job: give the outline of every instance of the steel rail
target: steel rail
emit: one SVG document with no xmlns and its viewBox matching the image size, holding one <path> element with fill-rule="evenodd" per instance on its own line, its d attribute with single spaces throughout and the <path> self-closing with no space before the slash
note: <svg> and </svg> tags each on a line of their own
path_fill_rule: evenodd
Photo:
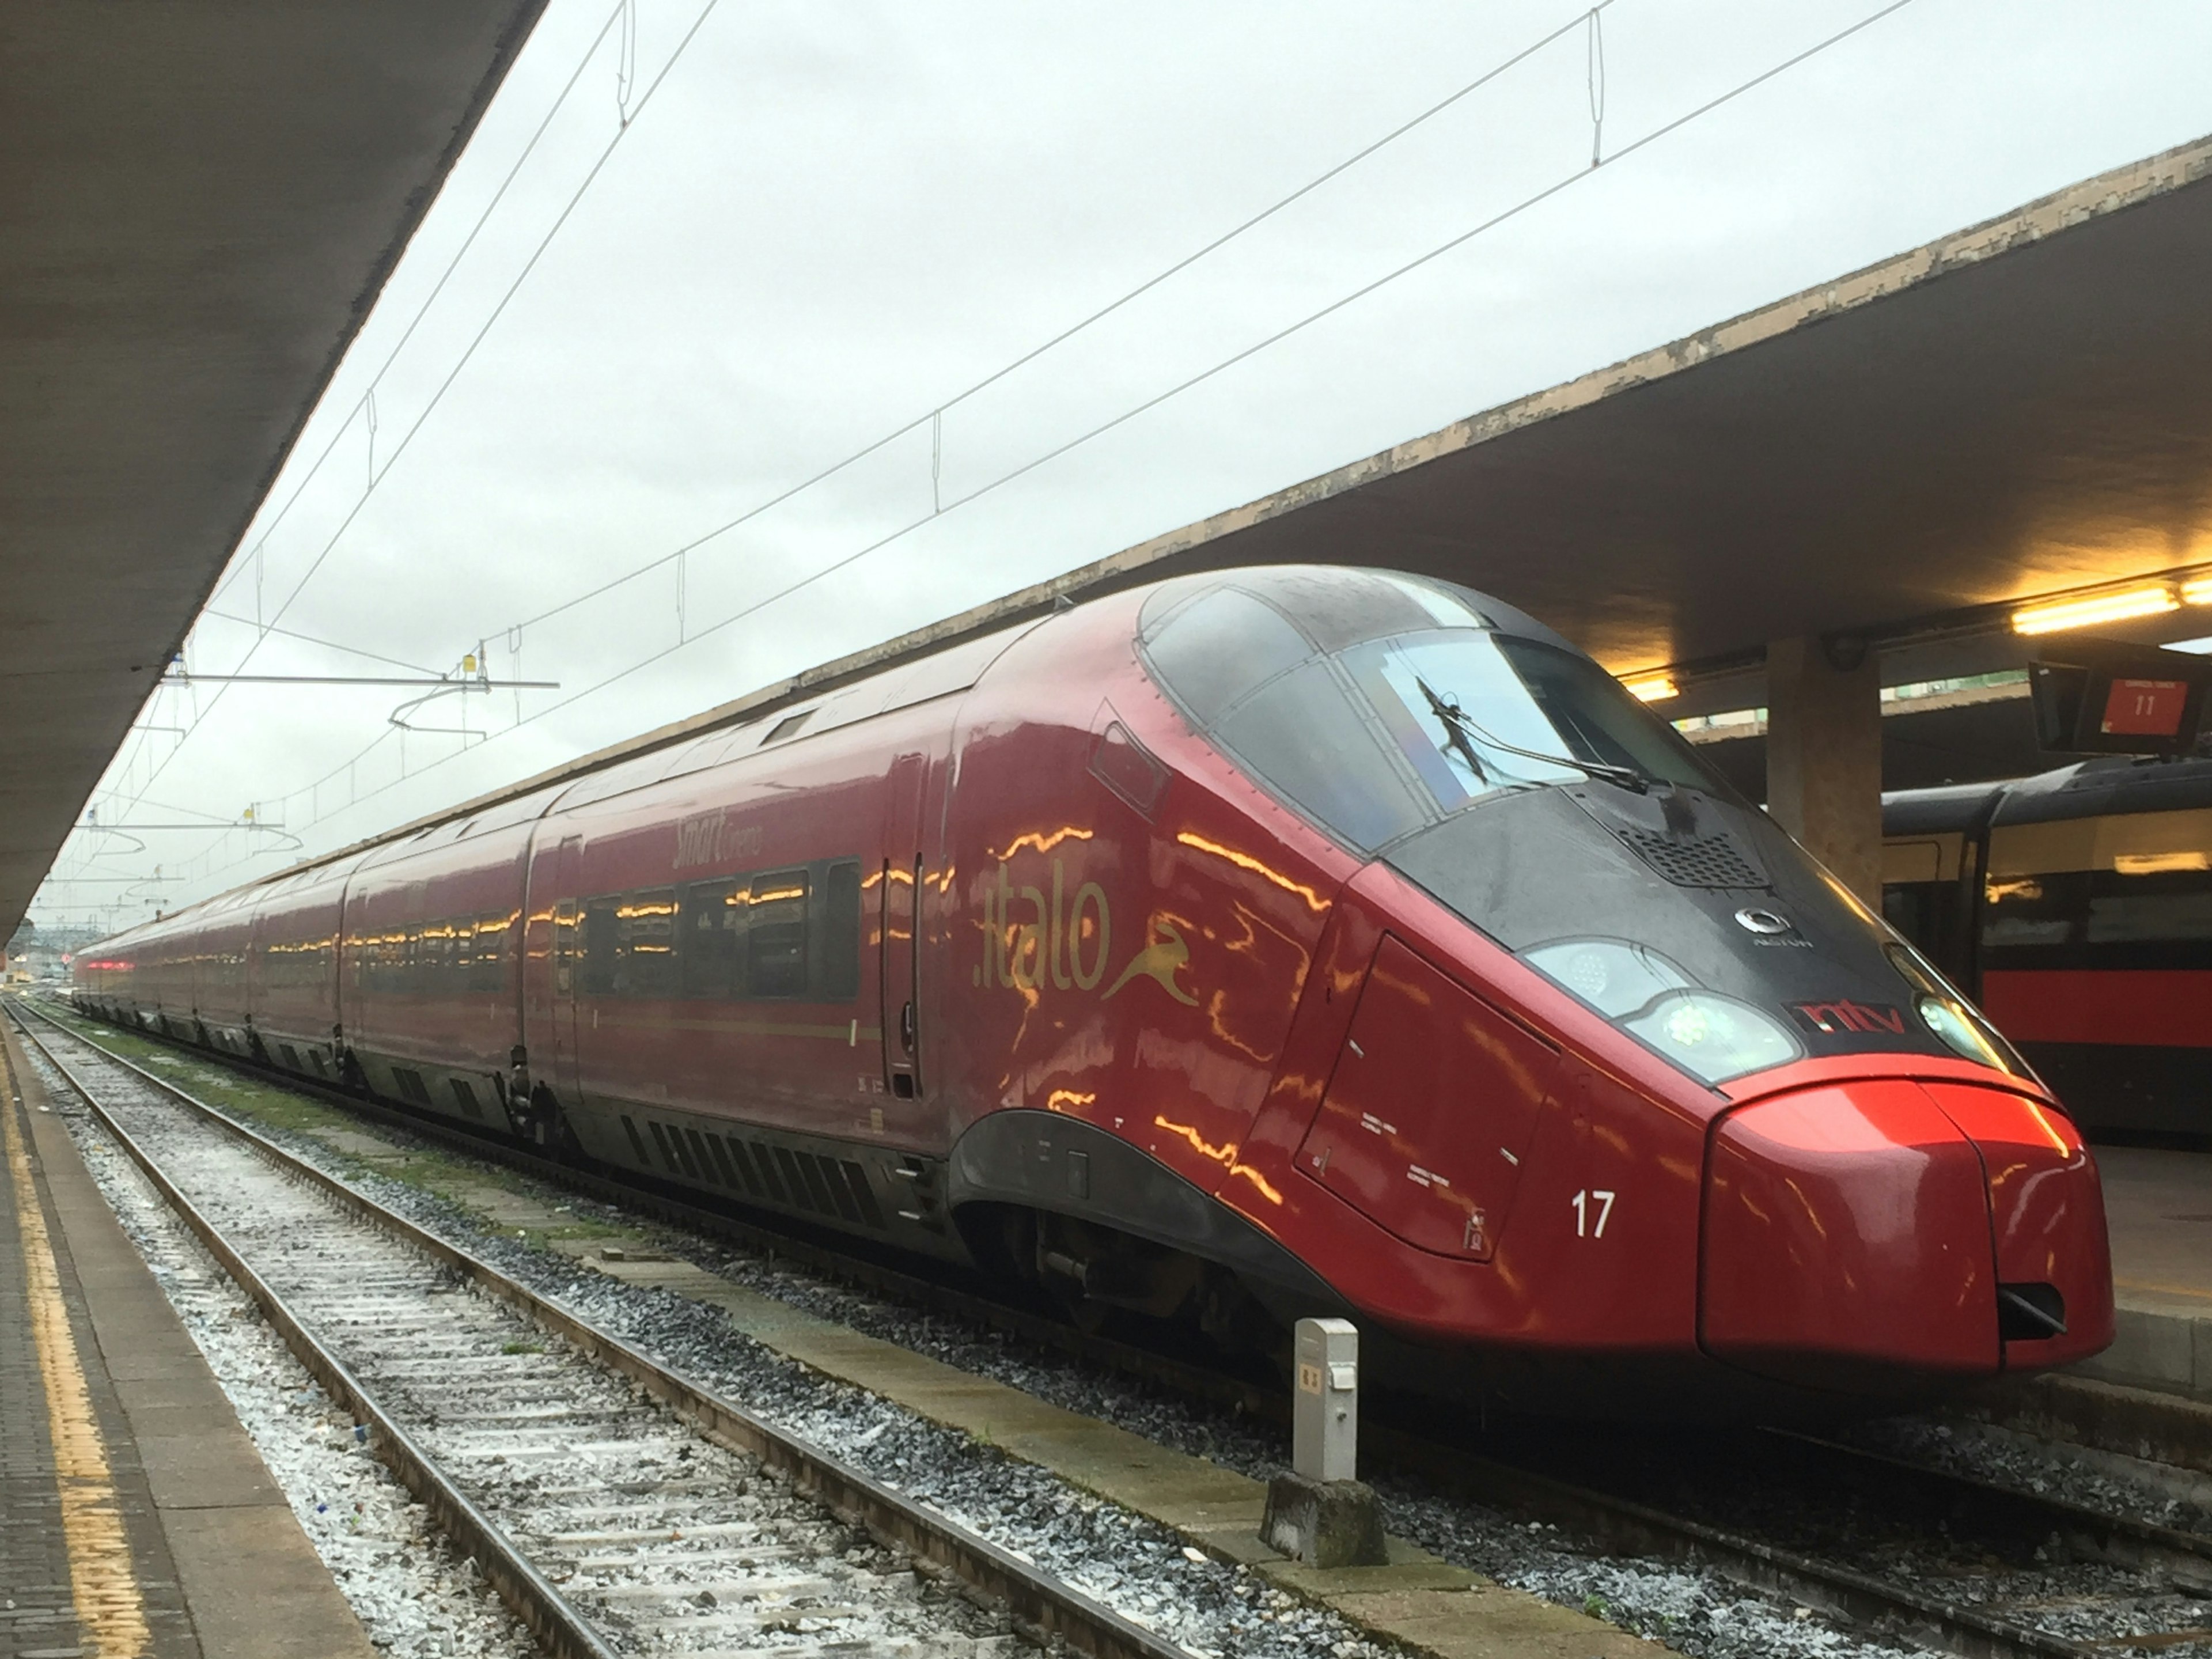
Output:
<svg viewBox="0 0 2212 1659">
<path fill-rule="evenodd" d="M 1103 1364 L 1230 1411 L 1289 1422 L 1289 1404 L 1280 1388 L 1166 1354 L 1137 1343 L 1083 1333 L 1065 1321 L 825 1243 L 819 1231 L 797 1218 L 775 1218 L 782 1226 L 752 1221 L 693 1201 L 689 1190 L 647 1175 L 617 1180 L 587 1168 L 544 1157 L 518 1141 L 212 1048 L 204 1048 L 165 1032 L 115 1025 L 117 1033 L 161 1043 L 197 1060 L 212 1062 L 248 1078 L 527 1175 L 552 1185 L 660 1222 L 788 1259 L 848 1285 L 896 1297 L 927 1310 L 960 1317 L 1069 1357 Z M 15 1004 L 81 1041 L 90 1040 L 32 1000 L 19 998 Z M 132 1063 L 103 1048 L 101 1052 L 127 1066 Z M 72 1009 L 71 1018 L 100 1024 Z"/>
<path fill-rule="evenodd" d="M 1006 1605 L 1017 1627 L 1042 1644 L 1054 1638 L 1096 1659 L 1188 1659 L 1184 1650 L 939 1513 L 761 1419 L 546 1298 L 472 1253 L 441 1238 L 182 1089 L 40 1014 L 45 1022 L 237 1139 L 283 1174 L 306 1182 L 521 1312 L 546 1331 L 634 1382 L 702 1435 L 786 1474 L 795 1489 L 884 1545 L 910 1555 L 933 1576 L 950 1574 L 975 1595 Z M 86 1081 L 12 1007 L 19 1030 L 64 1077 L 103 1125 L 332 1395 L 374 1426 L 379 1451 L 454 1539 L 481 1563 L 499 1594 L 559 1659 L 617 1659 L 614 1652 L 493 1522 L 483 1516 L 179 1190 L 100 1101 Z"/>
<path fill-rule="evenodd" d="M 1971 1659 L 2091 1659 L 2101 1650 L 1987 1612 L 1540 1470 L 1395 1425 L 1373 1411 L 1363 1413 L 1362 1451 L 1374 1461 L 1424 1478 L 1466 1498 L 1570 1527 L 1606 1547 L 1709 1566 L 1735 1581 Z M 239 1072 L 673 1224 L 769 1250 L 836 1277 L 946 1314 L 969 1318 L 1069 1357 L 1106 1366 L 1210 1405 L 1287 1425 L 1290 1402 L 1285 1391 L 1120 1340 L 1086 1334 L 1069 1324 L 794 1235 L 687 1202 L 663 1186 L 617 1182 L 441 1121 L 156 1032 L 131 1031 Z M 1787 1437 L 1832 1457 L 1903 1471 L 1980 1504 L 2000 1502 L 2043 1512 L 2054 1532 L 2095 1540 L 2093 1553 L 2125 1565 L 2212 1559 L 2212 1540 L 1880 1455 L 1804 1434 Z M 111 1053 L 107 1056 L 173 1093 L 183 1092 Z M 64 1031 L 70 1028 L 35 1006 L 31 1012 Z"/>
</svg>

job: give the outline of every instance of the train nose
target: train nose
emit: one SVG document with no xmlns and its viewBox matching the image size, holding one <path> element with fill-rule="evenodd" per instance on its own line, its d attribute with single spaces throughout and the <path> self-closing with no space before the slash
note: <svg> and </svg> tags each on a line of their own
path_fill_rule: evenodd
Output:
<svg viewBox="0 0 2212 1659">
<path fill-rule="evenodd" d="M 1852 1080 L 1754 1102 L 1722 1120 L 1709 1152 L 1700 1294 L 1700 1341 L 1714 1357 L 1772 1377 L 1818 1388 L 1908 1393 L 1996 1372 L 2064 1363 L 2099 1351 L 2112 1337 L 2112 1289 L 2101 1196 L 2094 1163 L 2064 1118 L 2017 1094 L 1974 1086 L 1891 1079 Z"/>
</svg>

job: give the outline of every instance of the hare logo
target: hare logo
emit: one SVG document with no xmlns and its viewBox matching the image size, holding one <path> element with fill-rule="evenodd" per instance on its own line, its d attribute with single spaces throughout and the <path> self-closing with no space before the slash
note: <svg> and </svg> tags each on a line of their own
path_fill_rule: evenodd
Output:
<svg viewBox="0 0 2212 1659">
<path fill-rule="evenodd" d="M 1181 989 L 1176 975 L 1189 961 L 1189 951 L 1179 930 L 1170 922 L 1156 919 L 1151 923 L 1147 945 L 1131 958 L 1101 1000 L 1109 1000 L 1133 979 L 1141 976 L 1152 978 L 1177 1000 L 1188 1006 L 1196 1006 L 1197 999 Z"/>
</svg>

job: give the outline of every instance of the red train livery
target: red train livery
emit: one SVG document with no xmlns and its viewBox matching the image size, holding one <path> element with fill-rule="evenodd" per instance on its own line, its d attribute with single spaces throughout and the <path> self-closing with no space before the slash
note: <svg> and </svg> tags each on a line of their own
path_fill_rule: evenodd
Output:
<svg viewBox="0 0 2212 1659">
<path fill-rule="evenodd" d="M 1468 590 L 1381 571 L 1284 567 L 1209 574 L 1113 595 L 780 704 L 756 717 L 240 890 L 107 941 L 77 963 L 83 1007 L 662 1180 L 1045 1285 L 1081 1309 L 1192 1320 L 1226 1343 L 1269 1345 L 1297 1315 L 1346 1313 L 1367 1329 L 1371 1370 L 1401 1384 L 1540 1409 L 1663 1413 L 1887 1401 L 2082 1358 L 2111 1339 L 2111 1282 L 2096 1168 L 2065 1113 L 1966 1001 L 1591 661 L 1530 618 Z"/>
</svg>

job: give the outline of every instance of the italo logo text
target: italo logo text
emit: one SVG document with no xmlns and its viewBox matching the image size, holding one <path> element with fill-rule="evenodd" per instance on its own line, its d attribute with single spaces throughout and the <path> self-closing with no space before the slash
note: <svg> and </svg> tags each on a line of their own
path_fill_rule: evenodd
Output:
<svg viewBox="0 0 2212 1659">
<path fill-rule="evenodd" d="M 975 983 L 1032 990 L 1048 985 L 1056 988 L 1094 990 L 1104 977 L 1111 948 L 1111 914 L 1107 895 L 1096 882 L 1085 882 L 1069 896 L 1062 860 L 1052 859 L 1049 894 L 1037 885 L 1015 885 L 1007 863 L 998 863 L 994 881 L 984 891 L 985 957 L 975 974 Z"/>
<path fill-rule="evenodd" d="M 984 960 L 974 969 L 975 984 L 1031 991 L 1045 988 L 1095 990 L 1104 979 L 1113 948 L 1111 910 L 1106 893 L 1096 882 L 1084 882 L 1070 894 L 1062 860 L 1053 859 L 1049 890 L 1034 884 L 1016 884 L 1008 863 L 1000 860 L 983 895 Z M 1148 921 L 1145 939 L 1103 993 L 1102 1000 L 1112 998 L 1136 980 L 1150 979 L 1179 1003 L 1196 1006 L 1197 998 L 1182 988 L 1178 975 L 1189 961 L 1189 950 L 1177 926 L 1156 915 Z"/>
</svg>

